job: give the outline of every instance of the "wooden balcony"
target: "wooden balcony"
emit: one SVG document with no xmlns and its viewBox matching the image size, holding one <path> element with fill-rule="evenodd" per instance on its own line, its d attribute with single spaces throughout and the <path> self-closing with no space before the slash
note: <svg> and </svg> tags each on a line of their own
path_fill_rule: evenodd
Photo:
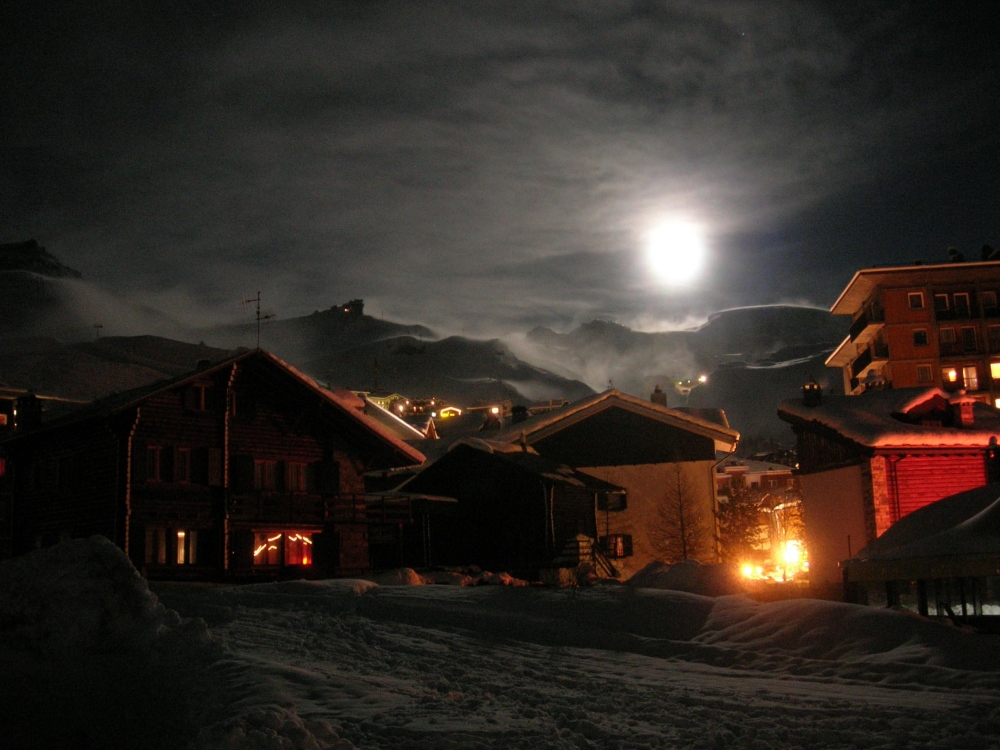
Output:
<svg viewBox="0 0 1000 750">
<path fill-rule="evenodd" d="M 879 330 L 883 327 L 885 319 L 884 309 L 875 306 L 864 309 L 862 313 L 852 324 L 849 330 L 849 337 L 852 343 L 864 344 L 873 339 Z"/>
</svg>

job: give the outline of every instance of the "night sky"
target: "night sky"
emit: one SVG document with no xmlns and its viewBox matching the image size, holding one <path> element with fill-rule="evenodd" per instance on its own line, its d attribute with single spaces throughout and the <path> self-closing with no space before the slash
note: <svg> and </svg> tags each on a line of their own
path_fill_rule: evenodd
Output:
<svg viewBox="0 0 1000 750">
<path fill-rule="evenodd" d="M 18 3 L 0 18 L 0 242 L 34 238 L 90 280 L 192 322 L 238 318 L 240 295 L 260 289 L 270 310 L 286 318 L 363 296 L 369 313 L 458 333 L 502 333 L 606 318 L 647 330 L 667 328 L 731 306 L 788 302 L 828 306 L 856 269 L 877 263 L 945 259 L 949 244 L 976 258 L 983 243 L 1000 244 L 1000 31 L 994 3 L 620 2 L 202 2 Z M 669 285 L 652 275 L 644 250 L 650 230 L 668 218 L 700 225 L 708 250 L 705 271 L 690 285 Z"/>
</svg>

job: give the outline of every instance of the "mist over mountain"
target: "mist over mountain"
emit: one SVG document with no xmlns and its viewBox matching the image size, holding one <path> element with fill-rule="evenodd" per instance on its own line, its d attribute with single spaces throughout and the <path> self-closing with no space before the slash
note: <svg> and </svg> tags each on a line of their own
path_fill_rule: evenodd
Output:
<svg viewBox="0 0 1000 750">
<path fill-rule="evenodd" d="M 301 317 L 278 319 L 264 313 L 259 344 L 325 384 L 359 390 L 386 389 L 414 397 L 435 396 L 459 405 L 501 398 L 522 402 L 553 398 L 576 399 L 612 386 L 645 398 L 658 383 L 668 392 L 671 406 L 723 407 L 732 425 L 746 435 L 791 443 L 791 434 L 775 414 L 778 401 L 795 395 L 810 374 L 839 388 L 822 361 L 843 338 L 850 322 L 820 309 L 790 306 L 743 307 L 715 313 L 701 326 L 683 331 L 645 332 L 598 319 L 562 334 L 541 326 L 522 336 L 485 340 L 456 336 L 442 338 L 427 326 L 385 320 L 364 314 L 361 299 Z M 120 298 L 85 280 L 34 243 L 0 246 L 0 331 L 0 384 L 74 398 L 93 398 L 190 370 L 198 359 L 218 359 L 238 347 L 257 346 L 257 326 L 254 321 L 199 329 L 186 326 L 154 309 Z M 243 320 L 253 320 L 256 310 L 249 309 Z"/>
</svg>

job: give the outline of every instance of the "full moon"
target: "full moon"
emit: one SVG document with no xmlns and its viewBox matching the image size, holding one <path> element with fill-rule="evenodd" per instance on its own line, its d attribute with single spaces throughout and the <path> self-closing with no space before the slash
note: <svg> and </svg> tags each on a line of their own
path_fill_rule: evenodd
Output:
<svg viewBox="0 0 1000 750">
<path fill-rule="evenodd" d="M 684 222 L 670 222 L 658 226 L 649 233 L 647 240 L 647 255 L 650 267 L 661 280 L 673 285 L 681 285 L 693 281 L 699 274 L 704 263 L 706 252 L 702 231 L 697 225 Z"/>
</svg>

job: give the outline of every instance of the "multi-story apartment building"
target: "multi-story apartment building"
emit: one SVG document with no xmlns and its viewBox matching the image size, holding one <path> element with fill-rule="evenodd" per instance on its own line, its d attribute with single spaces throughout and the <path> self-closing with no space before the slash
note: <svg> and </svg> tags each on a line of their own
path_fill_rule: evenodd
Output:
<svg viewBox="0 0 1000 750">
<path fill-rule="evenodd" d="M 825 364 L 842 369 L 844 393 L 855 395 L 876 384 L 903 387 L 938 386 L 949 392 L 964 389 L 971 397 L 1000 407 L 1000 261 L 978 261 L 869 268 L 857 272 L 831 308 L 833 314 L 851 315 L 854 321 L 847 336 Z"/>
</svg>

